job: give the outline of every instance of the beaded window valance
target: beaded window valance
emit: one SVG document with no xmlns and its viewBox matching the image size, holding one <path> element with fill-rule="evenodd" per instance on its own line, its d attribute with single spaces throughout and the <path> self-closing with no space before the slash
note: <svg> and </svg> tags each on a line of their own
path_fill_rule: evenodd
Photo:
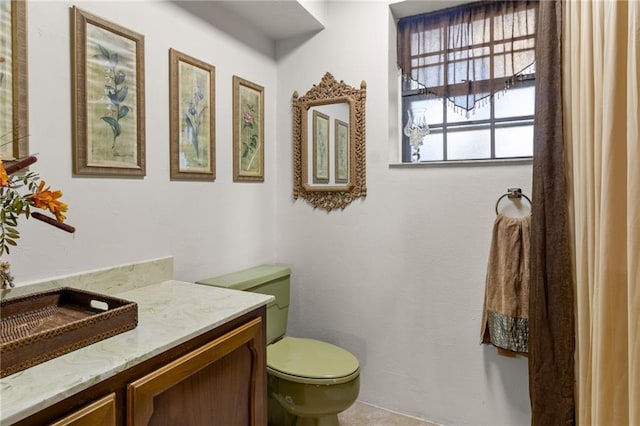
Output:
<svg viewBox="0 0 640 426">
<path fill-rule="evenodd" d="M 446 9 L 441 11 L 403 18 L 398 22 L 397 41 L 398 64 L 403 73 L 403 91 L 412 90 L 448 99 L 455 107 L 467 112 L 487 102 L 492 94 L 502 92 L 528 75 L 535 73 L 535 37 L 537 1 L 484 1 Z"/>
</svg>

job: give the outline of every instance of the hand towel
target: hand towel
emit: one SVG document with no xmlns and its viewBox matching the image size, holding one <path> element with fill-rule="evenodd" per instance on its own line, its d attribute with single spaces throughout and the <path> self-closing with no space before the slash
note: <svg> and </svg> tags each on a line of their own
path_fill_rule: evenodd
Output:
<svg viewBox="0 0 640 426">
<path fill-rule="evenodd" d="M 500 349 L 523 355 L 528 354 L 528 336 L 529 332 L 528 321 L 530 273 L 530 240 L 531 216 L 517 217 L 511 217 L 499 214 L 496 219 L 494 224 L 487 268 L 481 336 L 481 343 L 493 345 Z"/>
</svg>

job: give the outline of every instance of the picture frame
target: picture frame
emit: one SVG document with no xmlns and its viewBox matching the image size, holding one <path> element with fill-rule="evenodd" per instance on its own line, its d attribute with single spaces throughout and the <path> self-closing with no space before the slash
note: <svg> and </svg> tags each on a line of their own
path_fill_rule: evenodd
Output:
<svg viewBox="0 0 640 426">
<path fill-rule="evenodd" d="M 172 180 L 209 181 L 215 181 L 215 67 L 193 57 L 173 49 L 169 49 L 170 108 L 170 174 Z"/>
<path fill-rule="evenodd" d="M 349 138 L 350 132 L 348 123 L 339 119 L 335 119 L 334 129 L 335 135 L 334 141 L 335 145 L 334 149 L 335 157 L 334 168 L 335 166 L 335 183 L 348 183 L 349 179 L 349 145 L 350 141 Z"/>
<path fill-rule="evenodd" d="M 146 173 L 145 156 L 145 96 L 144 63 L 144 36 L 138 33 L 74 7 L 72 9 L 72 55 L 73 129 L 73 171 L 75 175 L 122 177 L 144 177 Z"/>
<path fill-rule="evenodd" d="M 314 109 L 312 121 L 313 125 L 313 150 L 312 154 L 313 158 L 313 184 L 325 183 L 329 183 L 330 175 L 330 136 L 329 132 L 330 120 L 329 116 Z"/>
<path fill-rule="evenodd" d="M 26 0 L 11 0 L 0 2 L 0 14 L 2 21 L 0 28 L 0 87 L 0 159 L 7 162 L 17 160 L 29 155 L 28 75 L 27 52 L 26 9 Z"/>
<path fill-rule="evenodd" d="M 233 182 L 264 182 L 264 87 L 234 75 L 233 80 Z"/>
</svg>

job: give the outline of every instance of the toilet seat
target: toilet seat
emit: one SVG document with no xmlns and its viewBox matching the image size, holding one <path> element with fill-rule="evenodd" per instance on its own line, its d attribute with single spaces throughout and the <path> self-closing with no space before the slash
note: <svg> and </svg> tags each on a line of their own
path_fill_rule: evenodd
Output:
<svg viewBox="0 0 640 426">
<path fill-rule="evenodd" d="M 267 346 L 267 372 L 277 377 L 294 382 L 309 384 L 322 384 L 326 385 L 346 383 L 358 377 L 359 373 L 359 364 L 357 358 L 349 352 L 337 346 L 317 340 L 304 338 L 285 337 L 279 341 Z"/>
</svg>

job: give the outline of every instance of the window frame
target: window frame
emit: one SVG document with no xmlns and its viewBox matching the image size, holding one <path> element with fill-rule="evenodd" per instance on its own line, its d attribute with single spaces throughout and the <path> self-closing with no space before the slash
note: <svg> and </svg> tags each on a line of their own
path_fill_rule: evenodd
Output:
<svg viewBox="0 0 640 426">
<path fill-rule="evenodd" d="M 401 164 L 442 164 L 468 162 L 475 163 L 525 161 L 533 161 L 533 136 L 531 142 L 531 156 L 506 156 L 496 157 L 496 129 L 523 127 L 532 126 L 535 130 L 535 104 L 533 114 L 495 118 L 495 101 L 498 93 L 491 93 L 487 98 L 487 105 L 480 107 L 489 109 L 489 118 L 477 120 L 467 120 L 451 122 L 449 118 L 453 111 L 446 98 L 433 95 L 420 88 L 406 88 L 407 84 L 418 87 L 415 82 L 409 81 L 400 76 L 399 93 L 399 122 L 401 142 L 400 157 Z M 436 160 L 421 160 L 416 163 L 412 159 L 412 149 L 408 138 L 402 131 L 408 121 L 404 112 L 410 110 L 410 103 L 429 99 L 442 99 L 443 123 L 428 123 L 432 134 L 442 134 L 442 159 Z M 457 159 L 448 159 L 448 139 L 449 133 L 471 129 L 476 130 L 488 129 L 490 134 L 490 152 L 489 157 Z M 474 44 L 471 48 L 488 47 L 490 51 L 485 56 L 490 58 L 490 78 L 482 81 L 490 88 L 494 86 L 496 81 L 505 79 L 494 75 L 494 57 L 501 54 L 495 51 L 495 45 L 502 42 L 494 39 L 494 30 L 493 19 L 491 19 L 490 30 L 490 41 Z M 450 64 L 458 61 L 449 59 L 453 52 L 458 51 L 462 48 L 452 48 L 413 55 L 411 60 L 426 57 L 442 57 L 442 62 L 424 64 L 431 67 L 441 64 L 444 71 L 443 81 L 447 82 L 447 75 Z M 535 87 L 535 70 L 532 74 L 517 75 L 517 84 L 514 89 L 526 87 Z M 448 93 L 454 95 L 459 92 L 458 88 L 466 83 L 461 83 L 447 86 Z M 509 39 L 514 42 L 531 39 L 536 37 L 535 32 L 531 35 L 520 36 Z M 448 46 L 447 31 L 442 31 L 445 40 L 443 45 Z M 526 49 L 514 49 L 515 52 Z"/>
</svg>

